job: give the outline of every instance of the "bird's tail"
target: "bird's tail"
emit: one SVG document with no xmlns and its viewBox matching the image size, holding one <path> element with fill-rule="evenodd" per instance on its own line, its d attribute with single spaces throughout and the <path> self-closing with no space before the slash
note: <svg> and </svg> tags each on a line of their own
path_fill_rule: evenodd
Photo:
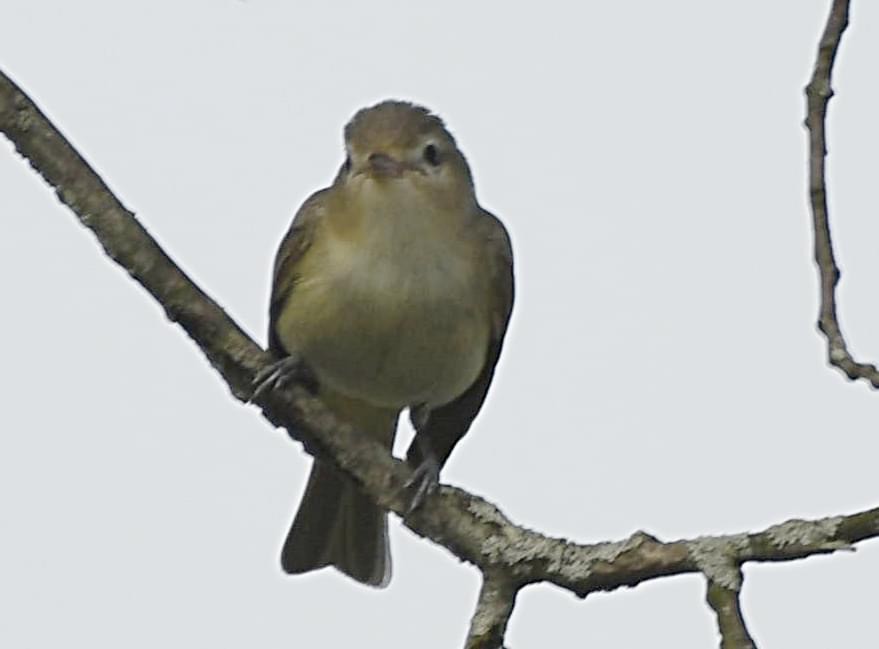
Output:
<svg viewBox="0 0 879 649">
<path fill-rule="evenodd" d="M 302 573 L 331 565 L 359 582 L 378 587 L 387 586 L 391 576 L 391 562 L 388 537 L 387 514 L 362 493 L 355 483 L 326 461 L 315 460 L 304 495 L 282 550 L 282 566 L 286 573 Z M 328 397 L 322 393 L 322 398 L 335 414 L 349 423 L 357 430 L 379 439 L 391 449 L 398 413 L 368 408 L 363 404 L 355 404 L 346 399 Z"/>
</svg>

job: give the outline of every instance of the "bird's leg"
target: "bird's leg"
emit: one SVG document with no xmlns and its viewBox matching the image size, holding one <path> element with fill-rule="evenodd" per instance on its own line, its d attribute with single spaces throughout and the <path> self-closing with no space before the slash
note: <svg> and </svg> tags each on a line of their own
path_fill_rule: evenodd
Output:
<svg viewBox="0 0 879 649">
<path fill-rule="evenodd" d="M 266 366 L 255 375 L 253 380 L 254 390 L 249 400 L 251 403 L 267 390 L 277 390 L 282 389 L 288 384 L 310 378 L 309 373 L 302 358 L 299 354 L 294 353 L 276 362 Z"/>
<path fill-rule="evenodd" d="M 421 453 L 421 461 L 403 486 L 407 490 L 413 489 L 412 498 L 407 509 L 407 514 L 418 508 L 423 502 L 426 497 L 436 491 L 439 483 L 440 464 L 436 455 L 423 434 L 417 434 L 415 441 Z"/>
</svg>

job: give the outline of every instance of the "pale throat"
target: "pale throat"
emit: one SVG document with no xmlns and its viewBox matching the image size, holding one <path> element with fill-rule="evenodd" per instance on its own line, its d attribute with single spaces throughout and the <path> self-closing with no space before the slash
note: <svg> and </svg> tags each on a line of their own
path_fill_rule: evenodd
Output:
<svg viewBox="0 0 879 649">
<path fill-rule="evenodd" d="M 474 214 L 466 203 L 457 210 L 438 205 L 436 200 L 416 185 L 404 180 L 389 183 L 365 182 L 354 188 L 349 205 L 357 222 L 351 225 L 358 230 L 357 250 L 347 251 L 370 266 L 396 267 L 395 272 L 406 271 L 433 282 L 449 280 L 453 283 L 468 279 L 459 275 L 469 273 L 475 251 L 466 232 Z M 443 278 L 448 272 L 453 276 Z"/>
</svg>

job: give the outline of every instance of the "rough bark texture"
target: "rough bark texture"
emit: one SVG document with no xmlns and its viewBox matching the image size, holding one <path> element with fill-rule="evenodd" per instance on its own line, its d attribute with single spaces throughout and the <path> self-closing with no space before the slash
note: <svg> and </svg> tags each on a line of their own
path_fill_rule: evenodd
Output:
<svg viewBox="0 0 879 649">
<path fill-rule="evenodd" d="M 465 645 L 465 649 L 495 649 L 502 646 L 506 628 L 514 607 L 517 590 L 503 572 L 486 571 L 483 576 L 483 582 L 478 601 L 476 610 L 472 618 L 467 640 Z"/>
<path fill-rule="evenodd" d="M 742 613 L 740 601 L 740 591 L 724 587 L 714 582 L 708 581 L 706 600 L 715 613 L 722 640 L 720 649 L 756 649 L 756 645 L 747 629 Z"/>
</svg>

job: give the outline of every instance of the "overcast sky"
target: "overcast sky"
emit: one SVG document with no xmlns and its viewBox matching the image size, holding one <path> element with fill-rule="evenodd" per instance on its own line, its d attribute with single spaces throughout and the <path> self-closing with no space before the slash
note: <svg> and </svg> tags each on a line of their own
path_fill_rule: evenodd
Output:
<svg viewBox="0 0 879 649">
<path fill-rule="evenodd" d="M 825 367 L 823 343 L 814 328 L 817 298 L 807 206 L 803 92 L 830 0 L 562 2 L 389 2 L 2 0 L 0 66 L 29 93 L 179 264 L 260 342 L 265 340 L 270 266 L 277 243 L 302 199 L 330 182 L 343 157 L 341 128 L 356 109 L 390 96 L 422 102 L 444 117 L 471 162 L 481 203 L 504 219 L 514 241 L 518 293 L 510 333 L 487 405 L 443 472 L 443 479 L 493 500 L 517 523 L 584 542 L 623 538 L 639 528 L 664 539 L 759 529 L 782 520 L 847 513 L 879 505 L 877 471 L 879 395 Z M 291 578 L 280 571 L 279 552 L 311 461 L 285 434 L 233 399 L 201 354 L 144 291 L 106 258 L 94 241 L 5 140 L 0 149 L 0 281 L 5 349 L 0 391 L 0 647 L 418 647 L 443 649 L 462 645 L 478 589 L 478 572 L 391 521 L 395 577 L 384 592 L 362 587 L 332 571 Z M 858 358 L 879 360 L 877 196 L 879 5 L 857 1 L 840 56 L 830 123 L 830 188 L 834 236 L 844 275 L 840 290 L 843 325 Z M 702 649 L 718 642 L 702 579 L 692 574 L 581 600 L 548 585 L 523 590 L 507 634 L 514 649 L 569 647 Z M 874 639 L 879 543 L 848 553 L 782 565 L 747 565 L 743 606 L 760 647 L 860 647 Z"/>
</svg>

